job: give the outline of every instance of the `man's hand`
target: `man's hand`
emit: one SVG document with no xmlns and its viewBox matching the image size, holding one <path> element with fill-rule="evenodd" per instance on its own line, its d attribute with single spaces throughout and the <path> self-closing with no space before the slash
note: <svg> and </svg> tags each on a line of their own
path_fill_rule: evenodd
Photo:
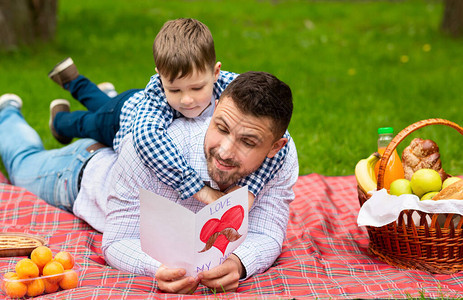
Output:
<svg viewBox="0 0 463 300">
<path fill-rule="evenodd" d="M 169 269 L 162 265 L 157 271 L 155 275 L 158 284 L 158 288 L 162 291 L 167 293 L 186 294 L 192 294 L 197 288 L 199 284 L 199 280 L 192 277 L 185 277 L 186 271 L 183 269 L 175 268 L 177 269 Z"/>
<path fill-rule="evenodd" d="M 205 203 L 206 205 L 211 203 L 215 201 L 224 195 L 226 194 L 220 191 L 219 191 L 207 186 L 205 186 L 199 191 L 193 195 L 193 197 L 201 202 Z"/>
<path fill-rule="evenodd" d="M 224 292 L 235 291 L 238 287 L 239 283 L 239 279 L 245 275 L 245 270 L 239 258 L 236 255 L 232 254 L 222 264 L 208 271 L 202 272 L 197 276 L 201 279 L 201 283 L 217 293 Z"/>
</svg>

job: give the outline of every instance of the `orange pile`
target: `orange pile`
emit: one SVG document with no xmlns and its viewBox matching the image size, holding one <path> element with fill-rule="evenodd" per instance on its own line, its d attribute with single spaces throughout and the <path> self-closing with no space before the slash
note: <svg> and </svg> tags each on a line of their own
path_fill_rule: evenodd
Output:
<svg viewBox="0 0 463 300">
<path fill-rule="evenodd" d="M 73 270 L 74 264 L 74 257 L 69 253 L 65 251 L 61 251 L 53 257 L 52 251 L 46 246 L 40 246 L 32 251 L 31 258 L 25 258 L 17 262 L 15 266 L 15 272 L 8 272 L 3 275 L 4 279 L 1 288 L 10 298 L 21 298 L 25 296 L 34 297 L 46 293 L 51 293 L 56 292 L 59 288 L 64 289 L 69 289 L 76 288 L 78 284 L 78 276 L 75 270 Z"/>
</svg>

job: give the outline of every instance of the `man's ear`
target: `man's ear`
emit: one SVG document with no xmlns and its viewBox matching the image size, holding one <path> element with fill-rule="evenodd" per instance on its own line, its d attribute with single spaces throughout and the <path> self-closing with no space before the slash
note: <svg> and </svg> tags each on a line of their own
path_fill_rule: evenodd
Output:
<svg viewBox="0 0 463 300">
<path fill-rule="evenodd" d="M 288 140 L 287 138 L 281 138 L 275 142 L 274 143 L 272 146 L 272 148 L 267 155 L 268 158 L 273 158 L 278 152 L 281 149 L 287 144 Z"/>
<path fill-rule="evenodd" d="M 214 81 L 215 83 L 218 79 L 220 74 L 221 66 L 222 66 L 221 62 L 217 62 L 214 67 Z"/>
</svg>

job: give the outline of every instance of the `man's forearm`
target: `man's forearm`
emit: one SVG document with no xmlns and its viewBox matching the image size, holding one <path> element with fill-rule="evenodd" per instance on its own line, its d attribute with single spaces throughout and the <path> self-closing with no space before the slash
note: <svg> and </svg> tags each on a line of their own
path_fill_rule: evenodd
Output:
<svg viewBox="0 0 463 300">
<path fill-rule="evenodd" d="M 140 239 L 132 239 L 130 240 L 123 240 L 111 243 L 109 246 L 103 246 L 103 252 L 106 262 L 113 267 L 119 270 L 141 275 L 153 277 L 154 278 L 156 272 L 161 265 L 162 264 L 152 258 L 141 250 Z"/>
</svg>

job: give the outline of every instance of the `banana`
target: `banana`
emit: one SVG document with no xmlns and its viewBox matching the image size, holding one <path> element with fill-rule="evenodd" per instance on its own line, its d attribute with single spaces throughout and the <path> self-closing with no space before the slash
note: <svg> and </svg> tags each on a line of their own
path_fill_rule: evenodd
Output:
<svg viewBox="0 0 463 300">
<path fill-rule="evenodd" d="M 380 158 L 380 153 L 376 152 L 372 154 L 367 158 L 362 159 L 356 164 L 355 169 L 355 175 L 357 182 L 359 186 L 366 195 L 369 191 L 376 190 L 377 185 L 377 181 L 374 169 L 376 164 Z"/>
</svg>

